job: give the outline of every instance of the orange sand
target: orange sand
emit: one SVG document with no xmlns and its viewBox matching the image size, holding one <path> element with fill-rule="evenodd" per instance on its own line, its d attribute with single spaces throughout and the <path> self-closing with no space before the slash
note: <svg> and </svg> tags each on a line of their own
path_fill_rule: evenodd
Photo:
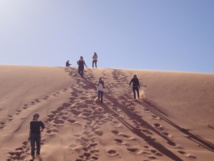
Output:
<svg viewBox="0 0 214 161">
<path fill-rule="evenodd" d="M 15 161 L 19 160 L 26 161 L 30 161 L 30 143 L 28 142 L 29 126 L 32 116 L 34 112 L 39 112 L 41 116 L 40 118 L 45 124 L 46 128 L 42 134 L 42 139 L 41 156 L 35 160 L 44 161 L 148 161 L 152 160 L 165 161 L 213 161 L 214 155 L 214 74 L 151 71 L 139 70 L 107 69 L 97 69 L 85 68 L 85 78 L 81 78 L 77 73 L 77 68 L 49 67 L 19 66 L 0 65 L 0 155 L 1 161 Z M 137 74 L 141 84 L 141 100 L 133 100 L 132 90 L 128 84 L 134 74 Z M 103 77 L 106 87 L 103 105 L 96 101 L 96 91 L 95 84 L 99 77 Z"/>
</svg>

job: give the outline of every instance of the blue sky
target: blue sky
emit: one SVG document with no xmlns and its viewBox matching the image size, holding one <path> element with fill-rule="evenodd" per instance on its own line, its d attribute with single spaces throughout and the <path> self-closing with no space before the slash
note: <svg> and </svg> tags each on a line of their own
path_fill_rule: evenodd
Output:
<svg viewBox="0 0 214 161">
<path fill-rule="evenodd" d="M 98 67 L 105 68 L 136 69 L 166 71 L 192 72 L 205 73 L 214 73 L 214 1 L 212 0 L 0 0 L 0 64 L 19 65 L 48 66 L 64 66 L 66 60 L 70 60 L 73 66 L 77 66 L 76 62 L 82 55 L 90 68 L 93 54 L 96 51 L 99 57 L 98 63 Z"/>
</svg>

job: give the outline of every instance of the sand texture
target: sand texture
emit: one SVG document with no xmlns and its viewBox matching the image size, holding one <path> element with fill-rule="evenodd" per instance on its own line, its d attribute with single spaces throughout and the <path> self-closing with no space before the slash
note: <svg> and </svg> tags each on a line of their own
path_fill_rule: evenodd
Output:
<svg viewBox="0 0 214 161">
<path fill-rule="evenodd" d="M 40 119 L 44 122 L 46 127 L 42 134 L 42 144 L 40 157 L 36 157 L 36 161 L 154 161 L 214 161 L 214 74 L 171 72 L 119 69 L 99 69 L 85 68 L 84 78 L 81 78 L 77 72 L 77 68 L 50 67 L 0 65 L 0 158 L 1 161 L 28 161 L 31 159 L 30 152 L 30 142 L 28 141 L 29 131 L 29 124 L 32 119 L 32 115 L 37 111 L 41 115 Z M 103 104 L 96 100 L 97 96 L 95 84 L 99 77 L 103 77 L 106 86 Z M 140 99 L 134 100 L 132 90 L 129 83 L 134 74 L 137 74 L 141 84 L 140 93 Z"/>
</svg>

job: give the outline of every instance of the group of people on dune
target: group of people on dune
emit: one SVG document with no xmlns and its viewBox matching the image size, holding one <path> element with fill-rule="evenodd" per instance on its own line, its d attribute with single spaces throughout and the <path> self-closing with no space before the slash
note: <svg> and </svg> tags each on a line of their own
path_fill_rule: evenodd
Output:
<svg viewBox="0 0 214 161">
<path fill-rule="evenodd" d="M 134 95 L 134 99 L 136 99 L 136 93 L 139 99 L 139 91 L 140 85 L 139 81 L 137 77 L 137 75 L 134 75 L 129 84 L 130 86 L 132 83 L 132 87 Z M 103 102 L 103 93 L 105 92 L 103 92 L 105 88 L 104 82 L 101 76 L 96 84 L 97 89 L 98 99 L 99 100 L 100 100 L 102 104 Z M 80 60 L 77 61 L 78 67 L 78 72 L 81 76 L 82 78 L 84 74 L 84 67 L 88 67 L 87 66 L 83 58 L 83 56 L 80 56 Z M 98 56 L 96 52 L 94 52 L 94 54 L 92 58 L 92 68 L 97 68 Z M 71 63 L 70 65 L 69 60 L 67 60 L 66 65 L 66 67 L 70 67 Z"/>
<path fill-rule="evenodd" d="M 83 56 L 80 56 L 80 58 L 77 62 L 78 66 L 78 72 L 83 78 L 84 72 L 84 66 L 87 67 L 87 66 L 83 58 Z M 98 56 L 96 52 L 94 52 L 94 54 L 92 58 L 92 68 L 95 68 L 93 67 L 97 68 Z M 66 62 L 66 67 L 70 67 L 71 65 L 68 59 Z"/>
<path fill-rule="evenodd" d="M 29 139 L 31 143 L 31 151 L 32 161 L 35 159 L 35 150 L 38 157 L 40 155 L 41 141 L 41 133 L 45 127 L 44 123 L 43 122 L 39 120 L 39 113 L 37 112 L 33 114 L 33 119 L 30 123 L 30 130 Z M 134 99 L 136 99 L 136 97 L 140 98 L 139 90 L 140 86 L 140 84 L 136 74 L 135 74 L 131 80 L 129 84 L 129 86 L 132 85 L 133 95 L 134 95 Z M 96 84 L 97 92 L 97 97 L 99 102 L 103 103 L 103 98 L 105 86 L 103 79 L 100 77 Z M 87 66 L 81 55 L 80 60 L 77 61 L 78 67 L 78 73 L 83 77 L 84 66 L 88 67 Z M 98 56 L 96 52 L 94 52 L 92 64 L 92 68 L 97 67 Z M 69 63 L 69 59 L 66 63 L 66 67 L 70 67 L 71 64 Z M 35 147 L 36 145 L 36 149 Z"/>
</svg>

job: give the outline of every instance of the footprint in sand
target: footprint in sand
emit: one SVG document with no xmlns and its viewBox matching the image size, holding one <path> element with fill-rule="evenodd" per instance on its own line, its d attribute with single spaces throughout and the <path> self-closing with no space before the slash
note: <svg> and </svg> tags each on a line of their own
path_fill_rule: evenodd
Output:
<svg viewBox="0 0 214 161">
<path fill-rule="evenodd" d="M 78 116 L 82 113 L 81 112 L 74 109 L 70 111 L 76 116 Z"/>
<path fill-rule="evenodd" d="M 112 130 L 111 132 L 116 135 L 118 135 L 120 133 L 116 130 Z"/>
<path fill-rule="evenodd" d="M 62 116 L 62 117 L 63 120 L 67 120 L 69 118 L 66 116 Z"/>
<path fill-rule="evenodd" d="M 72 106 L 71 105 L 70 103 L 63 103 L 63 105 L 62 106 L 67 108 L 68 107 Z"/>
<path fill-rule="evenodd" d="M 45 132 L 49 133 L 47 134 L 56 133 L 59 131 L 57 129 L 50 129 Z"/>
<path fill-rule="evenodd" d="M 148 158 L 153 160 L 157 158 L 153 156 L 151 156 L 149 157 Z"/>
<path fill-rule="evenodd" d="M 35 99 L 36 102 L 40 102 L 39 99 Z"/>
<path fill-rule="evenodd" d="M 77 122 L 74 120 L 68 120 L 68 122 L 72 123 L 72 124 Z"/>
<path fill-rule="evenodd" d="M 65 123 L 63 122 L 65 121 L 56 119 L 55 121 L 54 119 L 54 123 L 58 125 L 61 125 Z"/>
<path fill-rule="evenodd" d="M 71 95 L 74 97 L 78 97 L 78 96 L 77 92 L 71 92 Z"/>
<path fill-rule="evenodd" d="M 17 151 L 22 151 L 24 149 L 21 147 L 14 149 Z"/>
<path fill-rule="evenodd" d="M 92 111 L 88 110 L 83 110 L 82 113 L 83 116 L 87 116 L 87 117 L 91 115 L 92 113 Z"/>
<path fill-rule="evenodd" d="M 190 154 L 188 154 L 184 151 L 180 150 L 177 152 L 183 155 L 184 155 L 190 159 L 196 159 L 197 157 Z"/>
<path fill-rule="evenodd" d="M 50 97 L 48 96 L 46 96 L 42 99 L 46 100 Z"/>
<path fill-rule="evenodd" d="M 13 120 L 13 116 L 12 115 L 8 115 L 8 120 L 11 121 Z"/>
<path fill-rule="evenodd" d="M 131 138 L 131 137 L 125 134 L 119 134 L 117 135 L 125 138 Z"/>
<path fill-rule="evenodd" d="M 63 92 L 65 92 L 69 89 L 65 88 L 64 87 Z"/>
<path fill-rule="evenodd" d="M 121 139 L 114 139 L 117 143 L 122 144 L 123 142 L 123 140 Z"/>
<path fill-rule="evenodd" d="M 149 112 L 150 110 L 146 108 L 144 108 L 144 111 Z"/>
<path fill-rule="evenodd" d="M 5 124 L 5 122 L 1 122 L 0 125 L 0 129 L 4 128 Z"/>
<path fill-rule="evenodd" d="M 112 157 L 115 156 L 119 155 L 119 153 L 115 150 L 109 150 L 108 149 L 107 154 Z"/>
<path fill-rule="evenodd" d="M 145 129 L 140 130 L 144 133 L 149 134 L 147 135 L 152 135 L 152 134 L 149 130 Z"/>
<path fill-rule="evenodd" d="M 161 131 L 163 135 L 168 136 L 169 136 L 169 133 L 165 131 L 167 130 L 159 124 L 157 123 L 155 123 L 154 126 Z"/>
<path fill-rule="evenodd" d="M 209 128 L 214 129 L 214 125 L 212 125 L 208 124 L 208 126 Z"/>
<path fill-rule="evenodd" d="M 184 155 L 185 154 L 187 153 L 183 151 L 178 151 L 179 153 Z"/>
<path fill-rule="evenodd" d="M 139 149 L 137 148 L 127 148 L 127 150 L 133 153 L 135 153 L 139 152 Z"/>
<path fill-rule="evenodd" d="M 23 109 L 27 109 L 28 107 L 28 105 L 26 103 L 23 108 Z"/>
<path fill-rule="evenodd" d="M 17 110 L 16 113 L 16 115 L 19 115 L 21 112 L 21 110 Z"/>
<path fill-rule="evenodd" d="M 85 161 L 82 159 L 77 159 L 74 161 Z"/>
<path fill-rule="evenodd" d="M 152 115 L 152 118 L 158 120 L 162 119 L 161 118 L 155 115 Z"/>
<path fill-rule="evenodd" d="M 69 100 L 70 98 L 70 103 L 73 103 L 76 98 L 74 97 L 70 97 Z"/>
<path fill-rule="evenodd" d="M 24 155 L 26 153 L 22 150 L 24 149 L 20 150 L 22 148 L 18 148 L 17 147 L 16 152 L 9 152 L 7 153 L 11 156 L 9 157 L 10 159 L 6 159 L 10 161 L 11 160 L 11 161 L 14 160 L 23 160 L 27 157 Z"/>
<path fill-rule="evenodd" d="M 103 131 L 99 131 L 101 130 L 97 131 L 94 131 L 95 134 L 99 136 L 102 136 L 103 135 Z"/>
<path fill-rule="evenodd" d="M 187 155 L 188 158 L 193 159 L 197 159 L 197 157 L 192 155 Z"/>
<path fill-rule="evenodd" d="M 117 126 L 122 124 L 118 121 L 112 121 L 112 125 L 116 125 Z"/>
</svg>

